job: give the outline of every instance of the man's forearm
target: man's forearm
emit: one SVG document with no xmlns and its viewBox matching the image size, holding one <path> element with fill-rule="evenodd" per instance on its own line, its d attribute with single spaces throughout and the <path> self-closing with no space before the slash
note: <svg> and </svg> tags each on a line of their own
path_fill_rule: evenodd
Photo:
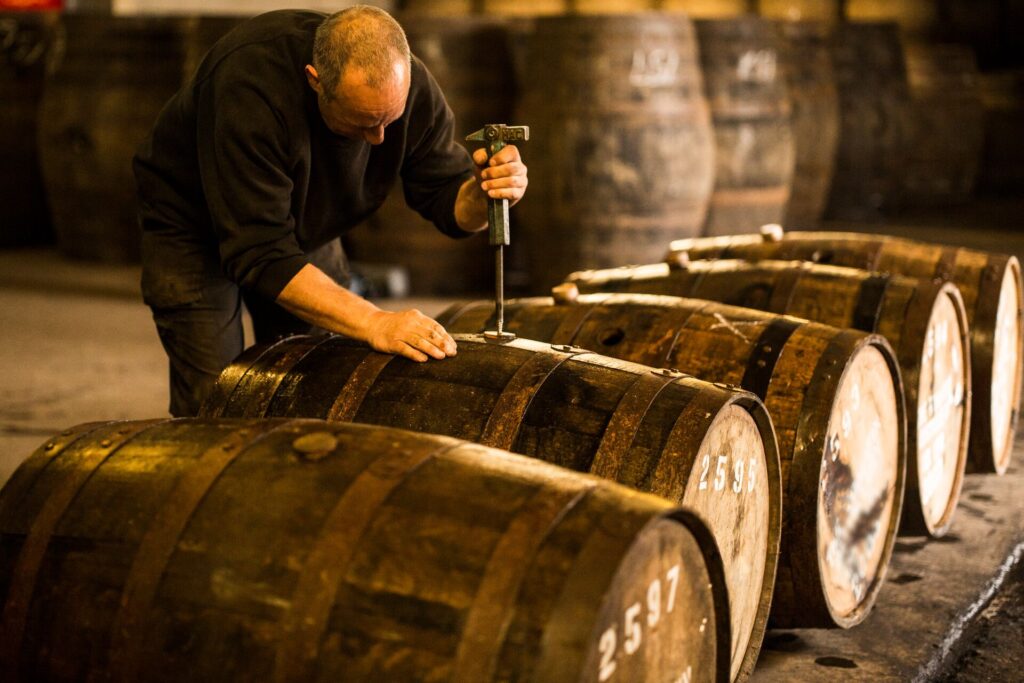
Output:
<svg viewBox="0 0 1024 683">
<path fill-rule="evenodd" d="M 297 317 L 321 328 L 360 340 L 368 339 L 373 320 L 381 311 L 377 306 L 342 287 L 318 268 L 307 264 L 285 287 L 277 297 L 277 303 Z"/>
<path fill-rule="evenodd" d="M 471 233 L 480 231 L 488 227 L 487 196 L 480 188 L 479 184 L 475 178 L 466 181 L 461 187 L 457 195 L 454 210 L 456 222 L 463 231 Z"/>
<path fill-rule="evenodd" d="M 414 309 L 397 312 L 383 311 L 370 302 L 346 290 L 313 265 L 307 264 L 289 282 L 277 297 L 276 302 L 301 319 L 330 331 L 366 342 L 376 351 L 400 354 L 416 361 L 424 361 L 431 357 L 439 360 L 457 353 L 456 343 L 438 323 Z"/>
</svg>

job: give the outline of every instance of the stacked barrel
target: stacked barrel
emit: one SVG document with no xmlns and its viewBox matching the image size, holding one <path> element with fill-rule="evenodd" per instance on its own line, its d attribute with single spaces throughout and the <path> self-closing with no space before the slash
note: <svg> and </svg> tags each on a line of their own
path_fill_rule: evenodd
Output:
<svg viewBox="0 0 1024 683">
<path fill-rule="evenodd" d="M 458 303 L 438 318 L 456 338 L 459 354 L 442 362 L 416 363 L 337 336 L 298 336 L 251 348 L 224 370 L 197 419 L 80 424 L 43 443 L 0 492 L 0 668 L 17 680 L 325 680 L 738 681 L 752 675 L 767 628 L 854 628 L 868 618 L 879 596 L 898 534 L 943 537 L 953 523 L 965 472 L 1003 473 L 1009 467 L 1021 386 L 1024 294 L 1015 257 L 851 233 L 748 231 L 767 221 L 812 229 L 824 218 L 865 218 L 898 208 L 964 200 L 975 185 L 981 114 L 971 53 L 909 41 L 935 20 L 924 3 L 906 3 L 900 16 L 877 16 L 879 4 L 851 2 L 848 22 L 836 2 L 769 0 L 579 0 L 410 2 L 403 18 L 414 51 L 441 83 L 455 112 L 458 137 L 503 119 L 531 125 L 536 137 L 523 149 L 534 182 L 515 216 L 513 265 L 523 286 L 552 296 L 514 299 L 505 308 L 509 339 L 486 334 L 497 322 L 490 302 Z M 52 213 L 64 251 L 87 258 L 132 259 L 128 213 L 106 224 L 103 217 L 126 206 L 123 159 L 167 96 L 232 21 L 134 20 L 115 30 L 94 18 L 68 17 L 57 26 L 39 139 Z M 451 296 L 484 289 L 492 276 L 486 245 L 479 238 L 445 249 L 431 227 L 403 208 L 398 187 L 372 225 L 347 243 L 356 259 L 381 254 L 412 263 L 415 290 Z"/>
<path fill-rule="evenodd" d="M 413 50 L 438 78 L 456 114 L 458 138 L 488 122 L 521 119 L 544 131 L 544 146 L 523 150 L 538 181 L 515 217 L 529 239 L 514 246 L 508 282 L 525 292 L 542 293 L 565 271 L 655 260 L 665 239 L 741 232 L 776 221 L 794 229 L 816 228 L 824 220 L 876 220 L 899 212 L 967 202 L 979 186 L 996 193 L 1019 190 L 1022 159 L 1014 126 L 1021 108 L 1020 71 L 1001 67 L 980 35 L 1001 31 L 999 17 L 1010 10 L 988 1 L 972 12 L 964 2 L 841 0 L 409 0 L 398 4 Z M 207 47 L 236 21 L 205 17 L 117 17 L 69 13 L 38 18 L 24 13 L 0 20 L 0 88 L 11 91 L 2 110 L 17 118 L 1 170 L 10 195 L 4 203 L 7 245 L 41 239 L 52 221 L 62 252 L 79 258 L 131 261 L 139 256 L 128 160 L 164 101 L 190 75 Z M 375 217 L 346 236 L 348 250 L 357 262 L 388 261 L 406 266 L 415 294 L 451 296 L 483 291 L 494 273 L 482 239 L 448 240 L 405 206 L 398 186 Z M 417 257 L 426 251 L 435 255 L 429 268 Z M 147 78 L 134 76 L 144 64 Z"/>
</svg>

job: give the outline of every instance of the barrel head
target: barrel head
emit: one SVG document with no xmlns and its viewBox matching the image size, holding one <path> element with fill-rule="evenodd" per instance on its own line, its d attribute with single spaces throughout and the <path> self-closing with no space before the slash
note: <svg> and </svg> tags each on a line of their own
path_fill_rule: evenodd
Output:
<svg viewBox="0 0 1024 683">
<path fill-rule="evenodd" d="M 824 455 L 821 462 L 817 513 L 818 555 L 822 586 L 829 609 L 838 624 L 846 628 L 862 621 L 867 615 L 884 578 L 894 536 L 893 531 L 899 516 L 903 480 L 898 403 L 901 399 L 887 360 L 875 346 L 863 346 L 849 364 L 831 409 Z"/>
<path fill-rule="evenodd" d="M 732 677 L 736 677 L 744 659 L 762 608 L 767 609 L 775 562 L 769 562 L 770 550 L 776 550 L 778 541 L 778 501 L 771 496 L 771 475 L 777 476 L 777 466 L 770 469 L 766 461 L 766 448 L 758 425 L 747 410 L 733 403 L 716 416 L 701 447 L 696 465 L 698 469 L 689 479 L 683 498 L 685 504 L 700 514 L 714 534 L 723 558 L 732 625 Z"/>
<path fill-rule="evenodd" d="M 1022 307 L 1019 264 L 1014 259 L 1003 275 L 1000 291 L 995 324 L 991 380 L 991 398 L 989 407 L 994 470 L 1000 474 L 1005 472 L 1010 462 L 1015 428 L 1018 416 L 1021 381 L 1021 354 L 1022 338 L 1021 315 Z M 984 409 L 984 405 L 979 405 L 978 409 Z"/>
<path fill-rule="evenodd" d="M 913 437 L 916 453 L 914 460 L 921 509 L 926 533 L 936 537 L 944 535 L 948 529 L 958 501 L 965 467 L 970 415 L 970 375 L 966 320 L 959 294 L 951 285 L 936 301 L 923 340 L 922 358 L 916 393 L 916 433 Z"/>
<path fill-rule="evenodd" d="M 589 683 L 620 681 L 728 681 L 728 663 L 726 654 L 723 670 L 716 672 L 717 659 L 729 650 L 717 641 L 728 633 L 716 619 L 715 609 L 708 586 L 714 584 L 714 573 L 705 566 L 701 556 L 705 551 L 691 533 L 676 520 L 665 518 L 650 523 L 640 534 L 622 562 L 602 602 L 580 680 Z"/>
</svg>

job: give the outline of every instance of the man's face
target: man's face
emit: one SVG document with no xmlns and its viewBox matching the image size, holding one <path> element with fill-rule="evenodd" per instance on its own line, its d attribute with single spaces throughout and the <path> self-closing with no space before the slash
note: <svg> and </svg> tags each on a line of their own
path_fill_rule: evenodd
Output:
<svg viewBox="0 0 1024 683">
<path fill-rule="evenodd" d="M 410 87 L 409 66 L 402 61 L 396 61 L 393 66 L 390 79 L 378 87 L 368 86 L 364 73 L 358 68 L 348 68 L 343 72 L 333 96 L 328 97 L 313 66 L 306 66 L 306 73 L 310 86 L 317 92 L 320 112 L 328 128 L 334 133 L 348 138 L 364 140 L 374 145 L 381 144 L 384 139 L 384 129 L 400 117 L 404 111 Z"/>
</svg>

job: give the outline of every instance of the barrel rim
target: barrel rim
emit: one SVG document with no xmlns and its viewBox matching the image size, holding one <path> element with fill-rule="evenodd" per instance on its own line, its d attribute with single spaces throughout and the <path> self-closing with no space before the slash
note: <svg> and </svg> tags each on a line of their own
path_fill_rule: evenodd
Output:
<svg viewBox="0 0 1024 683">
<path fill-rule="evenodd" d="M 923 511 L 923 502 L 916 484 L 918 478 L 917 429 L 916 420 L 908 420 L 908 451 L 913 450 L 913 457 L 907 457 L 908 477 L 906 508 L 900 531 L 901 535 L 918 535 L 923 533 L 933 538 L 941 538 L 949 531 L 960 497 L 965 476 L 972 419 L 973 388 L 970 329 L 962 295 L 958 287 L 951 281 L 929 281 L 921 279 L 919 291 L 934 288 L 938 290 L 934 299 L 933 310 L 940 297 L 946 296 L 952 303 L 960 329 L 958 335 L 962 348 L 966 350 L 963 359 L 965 383 L 963 425 L 957 451 L 957 463 L 949 499 L 941 516 L 935 521 L 929 520 Z M 908 317 L 907 325 L 917 324 L 918 329 L 911 329 L 906 338 L 920 341 L 908 353 L 914 352 L 920 365 L 927 327 L 931 319 L 931 314 L 921 322 Z M 917 398 L 917 386 L 907 389 Z M 915 383 L 919 378 L 913 377 Z"/>
<path fill-rule="evenodd" d="M 771 610 L 781 548 L 783 517 L 783 500 L 780 456 L 776 431 L 769 412 L 761 399 L 754 392 L 738 389 L 726 404 L 742 407 L 752 418 L 761 436 L 764 448 L 768 483 L 769 516 L 766 563 L 762 578 L 761 596 L 749 636 L 746 650 L 741 660 L 736 680 L 743 680 L 752 676 L 761 651 Z"/>
<path fill-rule="evenodd" d="M 1021 387 L 1024 382 L 1024 355 L 1019 356 L 1012 397 L 1011 417 L 1005 443 L 1000 446 L 994 443 L 991 412 L 992 386 L 995 374 L 994 335 L 991 346 L 985 342 L 986 330 L 995 330 L 998 314 L 998 301 L 1007 272 L 1011 273 L 1015 283 L 1018 306 L 1017 320 L 1018 346 L 1024 341 L 1024 286 L 1020 262 L 1015 255 L 989 254 L 989 262 L 982 271 L 971 329 L 971 348 L 973 400 L 988 404 L 989 408 L 976 410 L 973 418 L 978 428 L 972 428 L 969 450 L 970 465 L 974 471 L 1004 475 L 1012 462 L 1013 449 L 1020 413 Z M 990 283 L 985 275 L 990 268 L 998 268 L 998 276 Z M 989 284 L 994 285 L 994 291 L 988 294 Z M 985 321 L 986 325 L 978 325 L 979 320 Z M 993 260 L 1003 262 L 993 264 Z"/>
<path fill-rule="evenodd" d="M 879 351 L 889 368 L 896 396 L 897 452 L 896 478 L 893 489 L 893 511 L 884 537 L 885 542 L 875 575 L 858 605 L 849 614 L 840 614 L 834 609 L 821 581 L 820 558 L 817 551 L 819 544 L 816 513 L 820 492 L 818 484 L 828 420 L 839 394 L 838 389 L 844 382 L 851 364 L 846 364 L 841 373 L 835 374 L 834 389 L 829 394 L 832 398 L 827 408 L 821 408 L 807 420 L 800 419 L 795 439 L 794 456 L 790 471 L 787 494 L 788 516 L 815 520 L 812 530 L 800 525 L 790 528 L 790 534 L 801 541 L 790 544 L 790 560 L 795 586 L 813 590 L 814 604 L 805 605 L 812 612 L 808 617 L 824 627 L 833 625 L 846 629 L 861 623 L 872 610 L 885 580 L 905 505 L 908 452 L 907 410 L 902 374 L 897 356 L 889 342 L 881 335 L 858 332 L 847 356 L 851 359 L 865 348 L 872 347 Z M 829 345 L 844 344 L 841 332 Z M 813 454 L 813 462 L 808 459 Z"/>
</svg>

